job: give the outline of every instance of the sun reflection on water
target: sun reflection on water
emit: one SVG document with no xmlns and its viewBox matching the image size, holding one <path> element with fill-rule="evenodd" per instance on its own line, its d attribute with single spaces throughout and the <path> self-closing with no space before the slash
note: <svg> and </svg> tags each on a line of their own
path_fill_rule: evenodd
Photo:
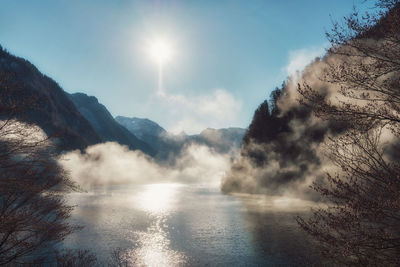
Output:
<svg viewBox="0 0 400 267">
<path fill-rule="evenodd" d="M 150 184 L 145 186 L 145 190 L 139 194 L 135 200 L 139 208 L 140 209 L 153 215 L 161 215 L 165 214 L 169 212 L 173 209 L 173 204 L 175 200 L 174 197 L 176 197 L 176 188 L 180 186 L 179 184 Z"/>
<path fill-rule="evenodd" d="M 138 246 L 134 250 L 128 251 L 126 255 L 130 263 L 135 266 L 182 266 L 186 261 L 186 257 L 182 252 L 176 251 L 170 248 L 170 242 L 167 221 L 168 217 L 174 209 L 174 203 L 176 200 L 177 187 L 181 185 L 173 184 L 152 184 L 150 185 L 146 185 L 146 189 L 135 198 L 136 205 L 142 210 L 152 217 L 152 222 L 146 231 L 141 231 L 135 232 L 136 241 Z"/>
</svg>

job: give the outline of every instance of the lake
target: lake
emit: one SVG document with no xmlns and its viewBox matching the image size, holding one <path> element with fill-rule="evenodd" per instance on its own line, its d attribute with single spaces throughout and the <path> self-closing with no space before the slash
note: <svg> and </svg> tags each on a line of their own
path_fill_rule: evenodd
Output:
<svg viewBox="0 0 400 267">
<path fill-rule="evenodd" d="M 149 184 L 145 185 L 120 185 L 93 188 L 86 193 L 74 193 L 69 195 L 68 200 L 69 204 L 76 205 L 72 217 L 72 222 L 81 225 L 85 228 L 65 239 L 64 246 L 70 248 L 88 249 L 97 254 L 100 263 L 107 264 L 113 250 L 119 248 L 124 252 L 131 265 L 136 266 L 290 266 L 318 264 L 318 258 L 309 239 L 298 227 L 295 220 L 296 215 L 307 215 L 310 203 L 296 199 L 284 198 L 269 198 L 262 196 L 240 195 L 230 195 L 222 194 L 217 186 L 185 184 Z"/>
</svg>

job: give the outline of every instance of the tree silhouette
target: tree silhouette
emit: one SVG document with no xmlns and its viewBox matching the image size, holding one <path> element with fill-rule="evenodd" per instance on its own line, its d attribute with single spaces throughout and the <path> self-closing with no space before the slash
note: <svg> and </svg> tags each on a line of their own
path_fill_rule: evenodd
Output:
<svg viewBox="0 0 400 267">
<path fill-rule="evenodd" d="M 331 94 L 322 93 L 305 83 L 299 86 L 299 91 L 302 96 L 302 103 L 311 107 L 317 116 L 323 119 L 344 122 L 348 127 L 344 134 L 331 139 L 326 145 L 327 156 L 341 169 L 337 173 L 328 175 L 326 184 L 314 183 L 313 188 L 329 201 L 327 208 L 321 208 L 313 211 L 313 215 L 310 219 L 297 218 L 301 227 L 318 241 L 325 256 L 340 264 L 370 266 L 382 265 L 387 266 L 400 264 L 400 158 L 396 152 L 399 148 L 400 118 L 400 0 L 379 0 L 375 6 L 379 9 L 374 13 L 367 13 L 361 16 L 355 11 L 345 19 L 345 24 L 334 23 L 333 30 L 326 35 L 332 44 L 327 56 L 336 59 L 329 62 L 321 80 L 339 87 L 333 98 Z"/>
<path fill-rule="evenodd" d="M 65 203 L 63 196 L 64 191 L 77 189 L 76 185 L 70 181 L 67 175 L 58 165 L 54 158 L 55 154 L 51 139 L 44 134 L 37 126 L 17 121 L 14 117 L 22 112 L 24 108 L 35 102 L 31 99 L 24 99 L 23 89 L 13 84 L 13 74 L 2 71 L 0 75 L 0 191 L 0 265 L 11 264 L 38 264 L 42 262 L 51 260 L 56 261 L 60 264 L 68 259 L 76 262 L 89 259 L 86 252 L 69 252 L 65 254 L 54 254 L 55 245 L 60 242 L 77 228 L 67 222 L 72 208 Z M 20 93 L 22 97 L 18 100 L 8 97 L 11 93 L 14 95 Z"/>
</svg>

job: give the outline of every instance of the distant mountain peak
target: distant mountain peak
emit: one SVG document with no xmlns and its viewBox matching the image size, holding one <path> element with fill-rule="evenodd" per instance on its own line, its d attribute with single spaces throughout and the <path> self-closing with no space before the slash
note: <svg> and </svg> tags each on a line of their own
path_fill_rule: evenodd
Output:
<svg viewBox="0 0 400 267">
<path fill-rule="evenodd" d="M 158 136 L 163 135 L 167 133 L 167 131 L 158 124 L 155 122 L 146 118 L 130 117 L 132 118 L 122 116 L 118 116 L 114 118 L 116 121 L 126 128 L 131 132 L 137 136 L 137 137 L 142 138 L 147 135 L 154 136 Z"/>
</svg>

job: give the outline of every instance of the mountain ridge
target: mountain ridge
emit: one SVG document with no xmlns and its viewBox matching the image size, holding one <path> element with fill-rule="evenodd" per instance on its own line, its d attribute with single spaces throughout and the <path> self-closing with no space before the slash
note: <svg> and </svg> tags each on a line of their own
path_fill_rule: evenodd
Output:
<svg viewBox="0 0 400 267">
<path fill-rule="evenodd" d="M 24 107 L 23 110 L 11 116 L 21 121 L 38 125 L 48 135 L 55 136 L 54 140 L 58 149 L 63 150 L 83 149 L 87 146 L 102 142 L 102 139 L 97 134 L 91 125 L 80 113 L 69 99 L 64 90 L 51 78 L 43 74 L 31 63 L 27 60 L 13 55 L 8 52 L 0 46 L 0 92 L 2 96 L 2 104 L 11 106 Z"/>
<path fill-rule="evenodd" d="M 92 125 L 96 131 L 104 141 L 114 141 L 122 145 L 127 145 L 132 150 L 138 149 L 150 155 L 154 155 L 154 152 L 148 144 L 138 138 L 124 127 L 119 124 L 104 105 L 100 103 L 96 97 L 87 95 L 88 94 L 77 92 L 79 93 L 68 94 L 69 97 L 79 111 Z"/>
<path fill-rule="evenodd" d="M 208 128 L 195 135 L 188 135 L 184 133 L 177 135 L 171 134 L 158 124 L 150 119 L 133 117 L 129 118 L 121 116 L 114 118 L 105 106 L 101 104 L 95 96 L 90 96 L 84 93 L 67 93 L 54 80 L 40 72 L 36 67 L 26 59 L 12 55 L 0 46 L 0 92 L 2 104 L 22 106 L 29 100 L 29 104 L 19 113 L 13 117 L 23 122 L 37 124 L 48 136 L 55 136 L 54 141 L 59 152 L 68 151 L 78 149 L 83 150 L 88 146 L 110 141 L 114 141 L 133 150 L 138 149 L 151 156 L 155 156 L 159 159 L 169 159 L 180 154 L 186 146 L 192 144 L 205 145 L 221 153 L 227 153 L 231 150 L 240 147 L 242 138 L 246 129 L 232 127 L 224 129 L 216 129 Z"/>
<path fill-rule="evenodd" d="M 223 128 L 219 129 L 207 128 L 202 131 L 198 134 L 190 135 L 183 133 L 175 135 L 167 131 L 155 122 L 148 119 L 134 117 L 130 118 L 122 116 L 116 116 L 116 121 L 126 128 L 139 138 L 146 142 L 157 151 L 156 157 L 162 160 L 166 160 L 177 155 L 182 152 L 185 147 L 192 144 L 199 145 L 205 145 L 219 153 L 227 153 L 240 148 L 243 136 L 245 135 L 246 129 L 235 127 Z M 136 126 L 139 125 L 151 125 L 151 127 L 146 129 Z M 158 130 L 153 131 L 150 128 Z"/>
</svg>

